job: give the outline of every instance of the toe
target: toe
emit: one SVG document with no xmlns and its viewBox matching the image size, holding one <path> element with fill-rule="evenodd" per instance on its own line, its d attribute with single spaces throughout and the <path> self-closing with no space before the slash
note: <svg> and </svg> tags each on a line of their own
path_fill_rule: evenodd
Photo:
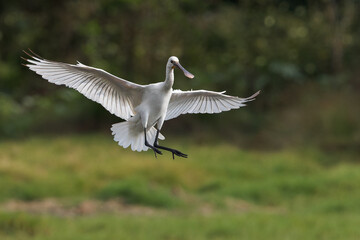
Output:
<svg viewBox="0 0 360 240">
<path fill-rule="evenodd" d="M 180 157 L 187 158 L 188 155 L 183 153 L 179 151 L 175 151 L 174 154 Z"/>
</svg>

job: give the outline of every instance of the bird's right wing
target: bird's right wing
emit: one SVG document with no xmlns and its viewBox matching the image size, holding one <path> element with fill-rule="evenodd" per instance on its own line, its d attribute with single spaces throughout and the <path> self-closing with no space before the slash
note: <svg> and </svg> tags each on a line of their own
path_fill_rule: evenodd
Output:
<svg viewBox="0 0 360 240">
<path fill-rule="evenodd" d="M 223 94 L 225 92 L 217 92 L 202 90 L 193 91 L 189 91 L 173 90 L 170 101 L 168 107 L 167 114 L 165 120 L 167 120 L 175 118 L 182 114 L 193 113 L 193 114 L 200 113 L 218 113 L 224 111 L 228 111 L 232 109 L 236 109 L 245 106 L 246 102 L 254 100 L 256 96 L 261 92 L 259 91 L 247 98 L 241 98 L 227 95 Z"/>
<path fill-rule="evenodd" d="M 52 83 L 59 85 L 66 85 L 66 86 L 77 90 L 88 98 L 99 103 L 111 113 L 126 120 L 135 115 L 134 108 L 140 104 L 144 87 L 117 77 L 101 69 L 95 68 L 79 63 L 75 65 L 52 61 L 31 55 L 27 53 L 32 59 L 24 59 L 30 64 L 24 64 L 30 69 L 40 75 L 45 79 Z"/>
</svg>

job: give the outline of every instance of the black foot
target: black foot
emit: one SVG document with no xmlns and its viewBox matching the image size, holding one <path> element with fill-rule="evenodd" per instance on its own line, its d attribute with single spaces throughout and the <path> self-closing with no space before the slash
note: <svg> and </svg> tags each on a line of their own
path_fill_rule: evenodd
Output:
<svg viewBox="0 0 360 240">
<path fill-rule="evenodd" d="M 177 150 L 174 149 L 169 152 L 173 152 L 172 153 L 173 160 L 174 159 L 174 155 L 185 158 L 189 157 L 188 156 L 188 155 L 181 152 Z"/>
<path fill-rule="evenodd" d="M 147 140 L 145 143 L 145 147 L 146 146 L 154 151 L 155 156 L 157 159 L 157 154 L 163 155 L 162 154 L 162 152 L 154 146 L 151 146 L 151 145 L 147 143 Z"/>
<path fill-rule="evenodd" d="M 175 149 L 170 148 L 158 145 L 157 143 L 154 143 L 154 147 L 168 151 L 172 153 L 173 160 L 175 156 L 175 155 L 180 157 L 187 158 L 188 156 L 188 155 L 181 152 Z"/>
<path fill-rule="evenodd" d="M 156 148 L 151 146 L 147 146 L 150 148 L 154 151 L 155 156 L 157 159 L 157 154 L 162 155 L 162 152 Z"/>
<path fill-rule="evenodd" d="M 157 134 L 156 132 L 155 140 L 153 146 L 156 148 L 162 149 L 168 151 L 170 151 L 172 154 L 173 159 L 176 157 L 174 157 L 175 155 L 180 157 L 187 158 L 188 156 L 188 155 L 181 152 L 175 149 L 170 148 L 158 145 L 158 141 L 159 129 L 157 129 Z M 145 135 L 145 144 L 148 144 L 146 140 L 146 132 Z M 156 157 L 156 152 L 155 155 Z"/>
</svg>

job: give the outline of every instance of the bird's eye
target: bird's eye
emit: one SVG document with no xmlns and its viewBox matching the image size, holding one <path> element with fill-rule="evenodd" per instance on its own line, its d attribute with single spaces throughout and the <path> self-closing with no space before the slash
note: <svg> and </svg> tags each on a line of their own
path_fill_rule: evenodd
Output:
<svg viewBox="0 0 360 240">
<path fill-rule="evenodd" d="M 173 65 L 174 61 L 173 60 L 170 61 Z"/>
</svg>

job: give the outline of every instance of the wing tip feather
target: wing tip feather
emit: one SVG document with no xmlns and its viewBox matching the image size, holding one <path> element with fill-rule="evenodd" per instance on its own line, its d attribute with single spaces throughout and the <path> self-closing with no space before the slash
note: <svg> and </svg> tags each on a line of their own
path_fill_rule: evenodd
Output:
<svg viewBox="0 0 360 240">
<path fill-rule="evenodd" d="M 32 51 L 29 47 L 27 51 L 23 50 L 22 51 L 30 58 L 27 58 L 20 56 L 20 58 L 28 62 L 34 64 L 32 65 L 37 65 L 37 64 L 42 62 L 46 60 L 40 56 Z M 24 66 L 30 67 L 31 65 L 32 64 L 28 64 Z"/>
<path fill-rule="evenodd" d="M 261 92 L 261 90 L 259 90 L 252 95 L 251 96 L 244 99 L 242 100 L 245 100 L 247 102 L 255 100 L 255 99 Z"/>
</svg>

